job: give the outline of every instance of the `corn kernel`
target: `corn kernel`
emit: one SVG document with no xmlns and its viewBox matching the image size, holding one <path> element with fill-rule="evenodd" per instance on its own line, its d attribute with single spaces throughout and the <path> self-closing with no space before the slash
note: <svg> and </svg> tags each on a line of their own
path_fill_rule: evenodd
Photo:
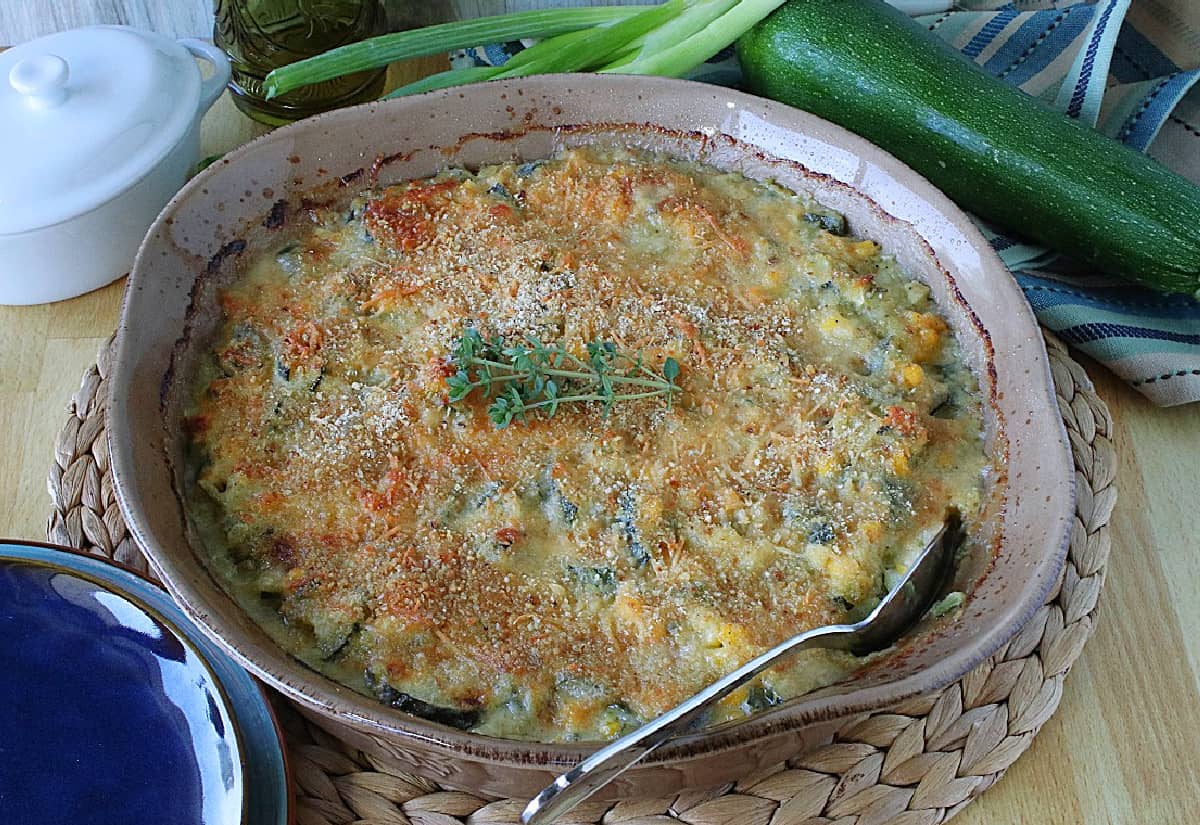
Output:
<svg viewBox="0 0 1200 825">
<path fill-rule="evenodd" d="M 826 334 L 832 334 L 838 330 L 839 326 L 845 323 L 846 319 L 838 313 L 832 313 L 824 318 L 820 325 L 820 329 Z"/>
<path fill-rule="evenodd" d="M 918 361 L 928 361 L 934 358 L 937 354 L 941 339 L 941 334 L 935 330 L 924 328 L 917 332 L 916 339 L 916 356 Z"/>
<path fill-rule="evenodd" d="M 871 240 L 864 240 L 850 244 L 849 249 L 852 254 L 861 259 L 866 259 L 875 256 L 878 252 L 879 248 L 876 242 Z"/>
<path fill-rule="evenodd" d="M 829 454 L 824 456 L 817 462 L 816 467 L 819 474 L 823 476 L 828 476 L 834 473 L 839 467 L 839 463 L 833 455 Z"/>
<path fill-rule="evenodd" d="M 621 732 L 622 728 L 620 722 L 616 718 L 610 717 L 603 721 L 601 725 L 601 731 L 604 736 L 609 739 L 614 738 Z"/>
<path fill-rule="evenodd" d="M 718 705 L 727 710 L 733 710 L 738 708 L 749 699 L 749 686 L 744 686 L 735 690 L 723 699 L 718 702 Z"/>
<path fill-rule="evenodd" d="M 863 571 L 861 563 L 852 556 L 844 554 L 831 554 L 826 563 L 825 568 L 830 578 L 833 589 L 837 592 L 850 592 L 856 589 Z"/>
<path fill-rule="evenodd" d="M 877 542 L 882 538 L 884 530 L 883 524 L 880 521 L 874 520 L 863 522 L 860 528 L 865 538 L 872 543 Z"/>
<path fill-rule="evenodd" d="M 760 306 L 770 300 L 771 296 L 770 292 L 766 288 L 756 285 L 747 288 L 747 299 L 752 306 Z"/>
<path fill-rule="evenodd" d="M 857 331 L 857 324 L 839 313 L 832 312 L 821 321 L 820 328 L 826 336 L 842 339 L 849 339 L 854 337 Z"/>
<path fill-rule="evenodd" d="M 916 312 L 909 312 L 906 316 L 906 325 L 912 334 L 914 359 L 918 361 L 928 361 L 936 357 L 942 339 L 942 335 L 948 328 L 945 322 L 936 315 Z"/>
<path fill-rule="evenodd" d="M 806 544 L 805 554 L 809 563 L 814 567 L 822 570 L 827 569 L 830 562 L 834 555 L 833 551 L 829 545 L 824 545 Z"/>
<path fill-rule="evenodd" d="M 745 628 L 738 624 L 729 622 L 721 622 L 716 628 L 714 633 L 710 634 L 708 647 L 742 648 L 748 643 Z"/>
<path fill-rule="evenodd" d="M 707 660 L 716 667 L 723 669 L 733 669 L 753 655 L 755 651 L 749 644 L 745 629 L 740 625 L 724 622 L 719 627 L 717 638 L 719 646 L 710 646 L 706 656 Z"/>
<path fill-rule="evenodd" d="M 913 363 L 905 366 L 901 371 L 901 375 L 904 385 L 911 389 L 920 385 L 924 379 L 924 370 L 919 364 Z"/>
</svg>

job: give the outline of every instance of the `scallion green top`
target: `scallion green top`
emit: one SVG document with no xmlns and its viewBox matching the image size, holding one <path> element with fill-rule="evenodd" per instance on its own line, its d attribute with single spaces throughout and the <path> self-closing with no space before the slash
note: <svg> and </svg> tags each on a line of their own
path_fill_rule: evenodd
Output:
<svg viewBox="0 0 1200 825">
<path fill-rule="evenodd" d="M 501 66 L 452 69 L 395 90 L 390 96 L 406 95 L 492 79 L 551 73 L 593 71 L 681 76 L 725 48 L 782 4 L 782 0 L 667 0 L 659 5 L 543 9 L 441 24 L 385 35 L 350 44 L 271 71 L 264 82 L 268 99 L 305 86 L 409 58 L 432 55 L 476 45 L 533 38 L 542 40 Z"/>
</svg>

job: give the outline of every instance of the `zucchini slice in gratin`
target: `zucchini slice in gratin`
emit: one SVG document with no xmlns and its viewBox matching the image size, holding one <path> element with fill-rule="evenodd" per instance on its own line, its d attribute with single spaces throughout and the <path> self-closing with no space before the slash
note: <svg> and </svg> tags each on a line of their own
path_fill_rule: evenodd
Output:
<svg viewBox="0 0 1200 825">
<path fill-rule="evenodd" d="M 309 208 L 303 229 L 256 261 L 219 295 L 224 318 L 197 377 L 188 412 L 188 509 L 226 586 L 281 644 L 308 664 L 397 708 L 454 726 L 504 737 L 549 741 L 608 739 L 658 714 L 764 649 L 806 628 L 858 616 L 879 599 L 951 507 L 977 514 L 986 470 L 979 389 L 927 288 L 808 196 L 709 167 L 621 149 L 578 148 L 539 163 L 506 163 L 364 192 L 347 205 Z M 499 427 L 487 413 L 506 380 L 452 401 L 453 352 L 468 332 L 485 341 L 538 343 L 587 365 L 589 343 L 638 365 L 625 374 L 678 375 L 669 398 L 620 391 L 542 407 Z M 737 717 L 842 678 L 857 665 L 846 653 L 813 651 L 773 671 L 725 702 L 722 719 Z"/>
</svg>

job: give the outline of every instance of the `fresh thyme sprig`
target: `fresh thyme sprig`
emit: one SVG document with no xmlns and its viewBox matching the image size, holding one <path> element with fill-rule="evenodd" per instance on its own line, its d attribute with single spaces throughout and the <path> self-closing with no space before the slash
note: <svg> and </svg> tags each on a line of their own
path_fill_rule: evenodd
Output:
<svg viewBox="0 0 1200 825">
<path fill-rule="evenodd" d="M 515 419 L 524 419 L 529 411 L 540 410 L 552 417 L 561 404 L 600 402 L 606 414 L 616 402 L 664 396 L 669 407 L 680 390 L 675 382 L 681 372 L 678 362 L 673 357 L 666 357 L 659 374 L 646 366 L 640 352 L 633 356 L 620 352 L 612 342 L 595 340 L 586 344 L 587 359 L 581 358 L 555 344 L 545 344 L 533 336 L 526 336 L 523 343 L 506 343 L 499 335 L 486 339 L 475 328 L 466 328 L 456 342 L 450 357 L 456 372 L 446 379 L 449 403 L 458 403 L 478 389 L 493 399 L 488 409 L 489 418 L 497 428 L 505 428 Z"/>
</svg>

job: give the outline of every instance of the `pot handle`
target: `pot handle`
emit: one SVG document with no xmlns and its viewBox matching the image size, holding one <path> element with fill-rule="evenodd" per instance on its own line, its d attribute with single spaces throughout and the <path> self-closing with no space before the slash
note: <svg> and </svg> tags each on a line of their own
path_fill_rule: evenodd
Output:
<svg viewBox="0 0 1200 825">
<path fill-rule="evenodd" d="M 213 104 L 223 91 L 230 79 L 231 71 L 229 60 L 223 50 L 204 40 L 190 38 L 177 41 L 193 55 L 211 64 L 213 68 L 212 76 L 202 80 L 200 102 L 198 116 L 203 115 Z"/>
</svg>

